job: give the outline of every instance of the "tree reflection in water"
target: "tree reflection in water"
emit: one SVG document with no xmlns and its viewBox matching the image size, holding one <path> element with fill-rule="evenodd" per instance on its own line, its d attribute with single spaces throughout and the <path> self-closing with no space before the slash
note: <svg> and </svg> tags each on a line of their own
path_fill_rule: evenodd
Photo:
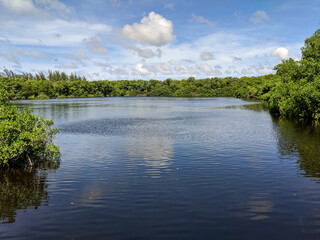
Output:
<svg viewBox="0 0 320 240">
<path fill-rule="evenodd" d="M 313 177 L 320 178 L 320 128 L 319 124 L 315 123 L 312 124 L 292 121 L 279 118 L 273 118 L 274 125 L 276 129 L 279 148 L 281 155 L 285 157 L 288 156 L 291 158 L 296 157 L 300 170 L 302 170 L 301 174 L 309 177 Z"/>
<path fill-rule="evenodd" d="M 311 177 L 320 178 L 320 123 L 314 122 L 312 123 L 308 122 L 304 122 L 297 120 L 290 120 L 279 117 L 272 117 L 274 131 L 276 135 L 280 153 L 284 158 L 292 159 L 296 159 L 299 166 L 299 170 L 301 170 L 301 174 L 307 177 Z M 267 111 L 266 104 L 253 104 L 251 105 L 245 105 L 244 108 L 249 110 L 256 111 Z"/>
<path fill-rule="evenodd" d="M 43 204 L 45 205 L 48 203 L 49 197 L 47 190 L 46 180 L 47 180 L 48 169 L 57 169 L 59 166 L 59 162 L 51 162 L 44 165 L 38 166 L 36 168 L 22 169 L 1 169 L 0 172 L 0 223 L 11 223 L 15 222 L 15 218 L 17 210 L 36 209 Z"/>
</svg>

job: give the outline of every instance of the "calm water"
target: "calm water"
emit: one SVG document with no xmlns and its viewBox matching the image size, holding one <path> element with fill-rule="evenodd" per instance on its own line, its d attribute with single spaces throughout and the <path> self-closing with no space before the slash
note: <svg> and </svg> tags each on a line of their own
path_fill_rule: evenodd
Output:
<svg viewBox="0 0 320 240">
<path fill-rule="evenodd" d="M 320 130 L 312 126 L 304 126 L 288 121 L 274 119 L 261 106 L 254 103 L 232 98 L 94 98 L 39 101 L 17 101 L 18 106 L 30 105 L 35 113 L 54 120 L 56 125 L 61 131 L 56 140 L 62 152 L 61 164 L 50 170 L 7 171 L 2 173 L 0 183 L 0 239 L 7 239 L 220 239 L 320 239 Z"/>
</svg>

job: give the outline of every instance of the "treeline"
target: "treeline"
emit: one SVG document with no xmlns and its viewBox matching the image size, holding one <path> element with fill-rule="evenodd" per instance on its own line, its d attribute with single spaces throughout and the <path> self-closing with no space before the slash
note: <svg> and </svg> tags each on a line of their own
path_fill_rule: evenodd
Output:
<svg viewBox="0 0 320 240">
<path fill-rule="evenodd" d="M 32 73 L 21 73 L 19 74 L 15 73 L 11 70 L 4 68 L 3 73 L 0 74 L 3 77 L 11 78 L 15 79 L 32 80 L 37 80 L 37 81 L 41 80 L 58 81 L 67 81 L 82 80 L 86 80 L 86 79 L 83 75 L 82 77 L 77 75 L 76 73 L 72 73 L 69 75 L 63 72 L 48 70 L 48 72 L 46 75 L 42 70 L 37 73 L 33 75 Z"/>
<path fill-rule="evenodd" d="M 167 79 L 163 81 L 155 80 L 129 80 L 109 81 L 105 80 L 97 81 L 88 81 L 79 77 L 74 77 L 74 74 L 68 75 L 64 73 L 55 72 L 55 76 L 64 76 L 59 78 L 53 78 L 47 77 L 42 73 L 43 77 L 38 79 L 40 73 L 33 77 L 29 72 L 22 75 L 30 78 L 14 77 L 1 77 L 1 82 L 7 89 L 10 95 L 11 99 L 41 99 L 75 97 L 104 97 L 127 96 L 161 96 L 184 97 L 205 97 L 228 96 L 233 96 L 245 98 L 259 98 L 270 90 L 275 85 L 277 77 L 274 75 L 269 75 L 257 77 L 249 77 L 235 78 L 231 77 L 223 78 L 210 78 L 197 80 L 191 77 L 185 80 L 177 80 Z"/>
<path fill-rule="evenodd" d="M 142 80 L 130 80 L 109 81 L 105 80 L 97 81 L 88 81 L 83 77 L 78 76 L 74 74 L 67 75 L 66 73 L 56 71 L 54 72 L 50 71 L 46 74 L 40 72 L 35 75 L 28 73 L 18 75 L 6 69 L 0 81 L 7 89 L 10 95 L 11 99 L 40 99 L 55 98 L 78 97 L 102 97 L 125 96 L 161 96 L 184 97 L 217 97 L 221 96 L 263 100 L 267 102 L 271 112 L 291 118 L 300 118 L 320 121 L 320 30 L 317 30 L 314 35 L 305 40 L 305 45 L 302 49 L 302 59 L 297 61 L 291 59 L 285 60 L 280 64 L 275 66 L 276 74 L 272 74 L 256 77 L 247 77 L 237 78 L 233 77 L 219 78 L 195 79 L 191 77 L 183 80 L 179 80 L 167 79 L 163 81 L 153 80 L 146 81 Z"/>
</svg>

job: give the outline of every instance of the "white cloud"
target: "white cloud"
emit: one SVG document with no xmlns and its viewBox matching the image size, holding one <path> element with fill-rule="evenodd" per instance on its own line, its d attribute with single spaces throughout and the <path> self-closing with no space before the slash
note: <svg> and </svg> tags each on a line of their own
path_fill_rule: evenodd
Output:
<svg viewBox="0 0 320 240">
<path fill-rule="evenodd" d="M 98 41 L 96 37 L 92 37 L 89 39 L 83 39 L 83 43 L 88 47 L 89 51 L 96 54 L 100 54 L 104 55 L 108 53 L 108 50 L 104 47 L 100 41 Z"/>
<path fill-rule="evenodd" d="M 19 59 L 14 53 L 10 52 L 5 52 L 7 53 L 0 53 L 0 57 L 2 57 L 8 61 L 14 63 L 18 65 L 20 65 L 19 60 Z"/>
<path fill-rule="evenodd" d="M 100 67 L 107 68 L 111 68 L 111 65 L 107 63 L 100 62 L 96 62 L 95 65 Z"/>
<path fill-rule="evenodd" d="M 214 55 L 212 53 L 208 52 L 202 52 L 200 55 L 200 59 L 203 61 L 208 61 L 214 59 Z"/>
<path fill-rule="evenodd" d="M 259 10 L 257 11 L 256 11 L 250 19 L 250 21 L 256 24 L 263 23 L 265 21 L 269 20 L 269 18 L 266 12 L 264 11 Z"/>
<path fill-rule="evenodd" d="M 148 69 L 146 69 L 144 65 L 140 63 L 138 64 L 137 64 L 133 66 L 133 70 L 137 72 L 142 75 L 149 75 L 150 73 Z"/>
<path fill-rule="evenodd" d="M 77 64 L 81 64 L 82 66 L 86 66 L 88 65 L 81 60 L 83 59 L 75 55 L 67 53 L 66 55 L 65 53 L 65 57 L 64 55 L 65 59 L 66 59 L 77 62 Z"/>
<path fill-rule="evenodd" d="M 108 72 L 112 75 L 120 76 L 122 75 L 127 76 L 129 75 L 129 71 L 127 70 L 126 66 L 119 66 L 121 67 L 116 67 L 109 70 Z"/>
<path fill-rule="evenodd" d="M 0 36 L 6 36 L 6 38 L 10 40 L 12 44 L 17 45 L 32 45 L 39 46 L 39 39 L 45 46 L 55 46 L 70 47 L 81 46 L 82 39 L 87 38 L 87 39 L 98 34 L 105 34 L 111 32 L 111 27 L 107 25 L 101 24 L 90 24 L 86 22 L 80 21 L 69 21 L 58 19 L 49 21 L 47 20 L 37 21 L 33 21 L 27 20 L 23 21 L 15 20 L 10 21 L 0 27 Z"/>
<path fill-rule="evenodd" d="M 172 74 L 172 70 L 170 66 L 168 64 L 164 63 L 158 65 L 159 72 L 164 74 L 168 75 Z"/>
<path fill-rule="evenodd" d="M 0 0 L 0 2 L 3 7 L 6 11 L 7 12 L 12 15 L 13 14 L 20 17 L 30 16 L 34 17 L 49 18 L 52 13 L 52 9 L 56 12 L 61 16 L 65 16 L 70 14 L 73 10 L 73 8 L 65 5 L 65 4 L 57 0 Z M 44 11 L 48 9 L 48 12 Z"/>
<path fill-rule="evenodd" d="M 191 22 L 199 23 L 203 23 L 213 26 L 215 26 L 215 23 L 211 21 L 210 20 L 205 18 L 202 16 L 198 16 L 193 13 L 192 16 L 192 18 L 188 21 Z"/>
<path fill-rule="evenodd" d="M 184 61 L 188 63 L 194 63 L 194 61 L 190 59 L 182 59 L 182 61 Z"/>
<path fill-rule="evenodd" d="M 243 59 L 239 57 L 232 57 L 232 58 L 234 62 L 239 61 L 241 61 Z"/>
<path fill-rule="evenodd" d="M 0 0 L 1 5 L 5 8 L 4 9 L 12 14 L 25 14 L 29 15 L 36 14 L 40 14 L 41 12 L 41 10 L 37 9 L 34 4 L 32 0 Z"/>
<path fill-rule="evenodd" d="M 271 52 L 271 56 L 276 57 L 277 57 L 281 60 L 288 58 L 289 53 L 288 49 L 283 47 L 280 47 L 275 49 Z"/>
<path fill-rule="evenodd" d="M 189 75 L 196 74 L 197 72 L 196 68 L 194 67 L 185 66 L 180 64 L 179 61 L 178 61 L 173 60 L 169 61 L 169 64 L 173 65 L 175 70 L 178 74 Z"/>
<path fill-rule="evenodd" d="M 35 0 L 35 3 L 42 6 L 46 9 L 51 10 L 55 10 L 62 16 L 68 15 L 72 13 L 74 9 L 71 7 L 67 6 L 63 3 L 57 0 Z M 18 0 L 14 0 L 16 1 Z"/>
<path fill-rule="evenodd" d="M 260 75 L 264 74 L 262 75 L 268 74 L 272 72 L 273 66 L 271 66 L 267 64 L 261 65 L 263 64 L 258 64 L 260 65 L 250 65 L 250 68 L 254 70 L 256 74 Z"/>
<path fill-rule="evenodd" d="M 86 51 L 82 49 L 80 49 L 75 52 L 75 56 L 76 56 L 83 59 L 88 59 L 88 57 Z"/>
<path fill-rule="evenodd" d="M 251 75 L 255 73 L 252 69 L 248 67 L 249 68 L 243 68 L 241 69 L 241 73 L 245 75 Z"/>
<path fill-rule="evenodd" d="M 17 53 L 25 57 L 28 57 L 36 59 L 52 59 L 52 57 L 46 54 L 41 50 L 25 50 L 12 46 L 11 49 Z"/>
<path fill-rule="evenodd" d="M 206 74 L 211 74 L 213 73 L 213 69 L 207 64 L 200 64 L 198 67 L 198 69 L 202 72 Z"/>
<path fill-rule="evenodd" d="M 56 68 L 65 68 L 74 69 L 78 68 L 74 63 L 68 62 L 62 62 L 64 63 L 60 63 L 62 64 Z"/>
<path fill-rule="evenodd" d="M 143 18 L 140 23 L 135 23 L 132 25 L 125 25 L 121 31 L 122 36 L 123 36 L 128 40 L 134 41 L 143 44 L 148 44 L 156 46 L 162 46 L 174 40 L 175 36 L 173 34 L 173 25 L 171 21 L 166 19 L 160 15 L 154 12 L 150 12 L 149 15 Z"/>
<path fill-rule="evenodd" d="M 149 49 L 142 49 L 135 46 L 127 46 L 128 49 L 133 50 L 136 54 L 137 52 L 138 56 L 145 58 L 161 57 L 161 53 L 162 53 L 160 49 L 156 49 L 157 53 L 156 53 Z"/>
</svg>

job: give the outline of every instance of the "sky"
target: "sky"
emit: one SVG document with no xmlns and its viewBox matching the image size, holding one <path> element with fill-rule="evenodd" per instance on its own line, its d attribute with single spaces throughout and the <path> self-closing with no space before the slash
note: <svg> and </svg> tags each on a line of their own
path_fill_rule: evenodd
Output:
<svg viewBox="0 0 320 240">
<path fill-rule="evenodd" d="M 298 60 L 301 56 L 301 48 L 304 44 L 304 40 L 320 28 L 320 0 L 264 0 L 210 0 L 59 0 L 0 0 L 0 71 L 6 68 L 18 73 L 25 72 L 36 73 L 40 71 L 55 70 L 86 76 L 88 80 L 153 79 L 185 79 L 189 77 L 198 78 L 256 76 L 273 73 L 273 67 L 285 59 L 292 58 Z"/>
</svg>

